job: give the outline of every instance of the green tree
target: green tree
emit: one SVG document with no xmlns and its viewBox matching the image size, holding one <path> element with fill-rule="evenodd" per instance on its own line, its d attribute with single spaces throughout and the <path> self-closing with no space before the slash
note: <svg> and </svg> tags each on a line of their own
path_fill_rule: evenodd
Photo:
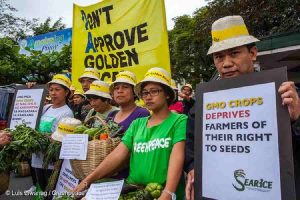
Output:
<svg viewBox="0 0 300 200">
<path fill-rule="evenodd" d="M 51 25 L 51 19 L 49 16 L 46 20 L 35 27 L 32 28 L 34 35 L 38 35 L 43 34 L 50 32 L 52 32 L 60 30 L 65 29 L 66 25 L 62 23 L 62 18 L 60 18 Z"/>
<path fill-rule="evenodd" d="M 37 19 L 28 20 L 24 18 L 14 16 L 17 11 L 17 10 L 9 4 L 8 5 L 7 0 L 0 0 L 0 37 L 5 37 L 3 36 L 9 37 L 16 41 L 18 41 L 18 40 L 26 37 L 32 33 L 32 28 L 36 26 Z"/>
<path fill-rule="evenodd" d="M 206 55 L 211 42 L 211 26 L 214 21 L 222 17 L 230 15 L 241 15 L 245 21 L 250 33 L 258 38 L 262 38 L 276 33 L 299 30 L 300 26 L 300 0 L 235 0 L 210 0 L 207 5 L 196 10 L 192 17 L 186 16 L 181 16 L 174 18 L 175 24 L 173 30 L 169 31 L 169 38 L 172 72 L 174 78 L 179 82 L 184 79 L 194 85 L 202 81 L 208 81 L 214 72 L 215 71 L 211 57 Z"/>
<path fill-rule="evenodd" d="M 4 38 L 0 38 L 0 85 L 4 85 L 14 83 L 19 83 L 22 79 L 23 75 L 26 73 L 26 69 L 25 69 L 21 67 L 23 63 L 25 56 L 18 53 L 20 48 L 19 47 L 15 41 L 10 38 L 6 37 Z"/>
<path fill-rule="evenodd" d="M 45 22 L 37 24 L 37 20 L 30 21 L 25 19 L 16 17 L 15 15 L 17 10 L 8 4 L 6 0 L 0 0 L 0 85 L 5 85 L 13 83 L 23 83 L 29 81 L 36 81 L 41 84 L 46 83 L 51 80 L 53 74 L 60 73 L 66 69 L 70 70 L 71 64 L 71 45 L 67 45 L 59 52 L 53 52 L 44 54 L 40 51 L 28 50 L 32 53 L 28 56 L 19 54 L 19 47 L 17 42 L 19 39 L 27 37 L 33 34 L 36 35 L 54 31 L 63 29 L 65 26 L 62 22 L 61 18 L 51 25 L 51 19 L 47 18 Z"/>
<path fill-rule="evenodd" d="M 178 17 L 174 19 L 175 25 L 173 30 L 169 31 L 169 41 L 171 58 L 172 74 L 173 78 L 178 82 L 182 82 L 184 80 L 190 83 L 195 86 L 195 84 L 200 82 L 209 80 L 214 70 L 211 64 L 209 57 L 205 56 L 205 50 L 209 44 L 208 45 L 207 37 L 202 37 L 201 34 L 197 36 L 198 32 L 196 30 L 196 18 L 185 15 L 184 16 Z"/>
</svg>

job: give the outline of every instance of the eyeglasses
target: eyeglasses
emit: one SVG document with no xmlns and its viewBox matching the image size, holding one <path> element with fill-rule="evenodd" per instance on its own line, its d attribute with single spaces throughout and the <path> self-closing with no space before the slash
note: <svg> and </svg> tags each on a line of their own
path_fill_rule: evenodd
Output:
<svg viewBox="0 0 300 200">
<path fill-rule="evenodd" d="M 154 96 L 158 96 L 160 91 L 161 92 L 164 90 L 160 89 L 152 89 L 148 91 L 142 91 L 141 93 L 141 97 L 144 98 L 146 98 L 149 94 L 152 98 Z"/>
</svg>

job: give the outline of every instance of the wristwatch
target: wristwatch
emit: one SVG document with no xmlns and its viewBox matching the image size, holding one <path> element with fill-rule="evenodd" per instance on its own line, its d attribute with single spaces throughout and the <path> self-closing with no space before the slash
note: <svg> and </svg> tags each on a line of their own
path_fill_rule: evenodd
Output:
<svg viewBox="0 0 300 200">
<path fill-rule="evenodd" d="M 168 190 L 164 189 L 163 192 L 165 192 L 169 194 L 170 196 L 171 194 L 171 199 L 174 200 L 176 200 L 176 194 L 172 192 L 171 192 Z"/>
</svg>

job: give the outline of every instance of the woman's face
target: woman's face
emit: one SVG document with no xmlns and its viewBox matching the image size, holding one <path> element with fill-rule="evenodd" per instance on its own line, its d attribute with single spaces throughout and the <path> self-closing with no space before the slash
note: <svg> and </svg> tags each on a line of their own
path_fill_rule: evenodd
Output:
<svg viewBox="0 0 300 200">
<path fill-rule="evenodd" d="M 103 99 L 95 98 L 89 98 L 89 101 L 92 108 L 94 108 L 95 111 L 101 113 L 105 112 L 107 108 L 109 105 L 110 104 L 106 101 L 104 100 L 103 102 Z"/>
<path fill-rule="evenodd" d="M 124 83 L 117 83 L 114 85 L 113 92 L 113 98 L 114 100 L 118 105 L 127 104 L 132 101 L 134 102 L 134 95 L 133 88 L 130 84 Z"/>
<path fill-rule="evenodd" d="M 163 89 L 159 83 L 149 82 L 151 83 L 146 83 L 146 85 L 142 88 L 141 95 L 141 96 L 145 103 L 146 107 L 150 110 L 154 111 L 159 110 L 165 107 L 167 107 L 168 109 L 167 98 L 169 98 L 170 97 L 166 95 Z"/>
<path fill-rule="evenodd" d="M 84 99 L 81 95 L 75 94 L 73 97 L 73 101 L 74 105 L 78 105 L 84 101 Z"/>
<path fill-rule="evenodd" d="M 51 83 L 53 84 L 50 84 L 49 89 L 49 94 L 51 98 L 51 101 L 53 105 L 59 105 L 63 103 L 65 103 L 67 95 L 68 95 L 69 91 L 64 89 L 61 85 L 55 83 Z"/>
</svg>

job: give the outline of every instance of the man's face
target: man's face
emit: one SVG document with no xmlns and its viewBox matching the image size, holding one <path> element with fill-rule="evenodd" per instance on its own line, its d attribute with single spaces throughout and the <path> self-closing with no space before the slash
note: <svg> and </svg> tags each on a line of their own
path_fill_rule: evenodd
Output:
<svg viewBox="0 0 300 200">
<path fill-rule="evenodd" d="M 228 78 L 238 76 L 238 75 L 250 73 L 254 71 L 253 64 L 253 63 L 256 59 L 257 53 L 257 49 L 254 45 L 250 50 L 245 46 L 239 46 L 241 47 L 237 47 L 230 49 L 214 53 L 213 56 L 214 63 L 222 79 L 223 78 Z"/>
<path fill-rule="evenodd" d="M 89 90 L 90 89 L 90 85 L 94 80 L 95 79 L 87 78 L 82 78 L 81 77 L 80 82 L 82 86 L 83 91 L 85 92 Z"/>
<path fill-rule="evenodd" d="M 182 93 L 188 96 L 190 96 L 192 94 L 192 90 L 188 87 L 186 86 L 182 88 L 181 91 Z"/>
</svg>

